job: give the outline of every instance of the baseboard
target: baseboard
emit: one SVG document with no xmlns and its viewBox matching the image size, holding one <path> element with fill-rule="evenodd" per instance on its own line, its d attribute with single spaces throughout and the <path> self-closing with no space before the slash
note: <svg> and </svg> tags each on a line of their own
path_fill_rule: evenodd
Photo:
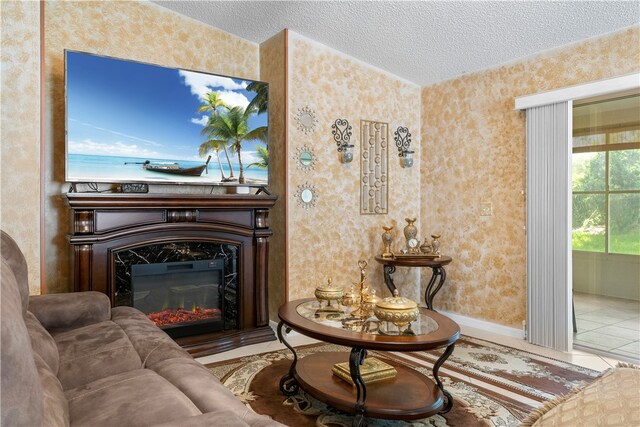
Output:
<svg viewBox="0 0 640 427">
<path fill-rule="evenodd" d="M 489 332 L 520 339 L 524 339 L 524 331 L 520 329 L 509 327 L 478 319 L 473 318 L 450 312 L 444 311 L 439 311 L 437 312 L 450 318 L 460 325 L 474 328 Z"/>
</svg>

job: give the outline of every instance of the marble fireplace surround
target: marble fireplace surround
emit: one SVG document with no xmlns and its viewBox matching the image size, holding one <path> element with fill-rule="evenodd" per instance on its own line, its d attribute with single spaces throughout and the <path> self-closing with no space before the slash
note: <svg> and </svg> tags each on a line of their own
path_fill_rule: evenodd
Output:
<svg viewBox="0 0 640 427">
<path fill-rule="evenodd" d="M 74 291 L 101 291 L 110 298 L 112 305 L 129 305 L 127 299 L 122 297 L 128 281 L 127 265 L 141 263 L 174 262 L 189 259 L 225 259 L 225 281 L 235 304 L 234 321 L 221 330 L 174 338 L 177 342 L 196 357 L 213 354 L 240 346 L 276 339 L 269 324 L 267 284 L 268 268 L 268 240 L 272 233 L 269 222 L 269 212 L 276 200 L 275 196 L 257 195 L 128 194 L 116 193 L 68 193 L 66 197 L 73 215 L 73 231 L 69 239 L 73 253 Z"/>
</svg>

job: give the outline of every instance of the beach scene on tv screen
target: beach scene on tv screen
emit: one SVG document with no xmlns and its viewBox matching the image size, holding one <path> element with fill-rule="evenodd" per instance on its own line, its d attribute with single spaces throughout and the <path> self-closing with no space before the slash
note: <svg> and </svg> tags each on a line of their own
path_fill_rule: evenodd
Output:
<svg viewBox="0 0 640 427">
<path fill-rule="evenodd" d="M 66 51 L 66 58 L 66 179 L 70 182 L 129 182 L 262 185 L 268 183 L 268 87 L 267 83 L 178 69 L 76 52 Z"/>
</svg>

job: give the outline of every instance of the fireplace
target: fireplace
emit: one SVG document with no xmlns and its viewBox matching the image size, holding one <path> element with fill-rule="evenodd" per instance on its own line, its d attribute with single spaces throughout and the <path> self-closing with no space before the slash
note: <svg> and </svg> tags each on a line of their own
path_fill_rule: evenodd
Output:
<svg viewBox="0 0 640 427">
<path fill-rule="evenodd" d="M 194 356 L 203 356 L 245 345 L 276 339 L 269 325 L 267 282 L 268 238 L 271 234 L 268 218 L 269 210 L 275 202 L 275 197 L 264 195 L 208 195 L 123 194 L 68 193 L 67 197 L 73 212 L 73 232 L 70 237 L 74 260 L 74 284 L 76 292 L 90 290 L 104 292 L 111 300 L 113 306 L 131 306 L 139 309 Z"/>
<path fill-rule="evenodd" d="M 237 247 L 232 245 L 195 242 L 178 243 L 151 245 L 120 251 L 115 254 L 116 276 L 116 288 L 114 298 L 114 305 L 132 306 L 142 311 L 158 326 L 174 338 L 218 331 L 235 329 L 238 323 L 237 276 Z"/>
</svg>

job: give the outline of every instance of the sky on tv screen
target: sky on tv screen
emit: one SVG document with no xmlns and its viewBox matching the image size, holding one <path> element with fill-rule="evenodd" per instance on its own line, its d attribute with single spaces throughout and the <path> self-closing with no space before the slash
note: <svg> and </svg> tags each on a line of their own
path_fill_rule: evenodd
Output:
<svg viewBox="0 0 640 427">
<path fill-rule="evenodd" d="M 204 163 L 206 158 L 199 155 L 199 146 L 207 140 L 201 133 L 209 117 L 209 113 L 197 113 L 199 107 L 203 105 L 203 96 L 208 92 L 218 92 L 218 96 L 230 107 L 239 106 L 245 108 L 256 94 L 245 89 L 251 81 L 197 72 L 162 67 L 154 65 L 75 52 L 67 51 L 66 62 L 67 134 L 67 156 L 76 159 L 92 157 L 139 159 L 183 163 L 187 166 Z M 266 171 L 254 167 L 247 170 L 247 165 L 260 161 L 256 147 L 265 146 L 261 141 L 245 141 L 242 145 L 242 161 L 245 167 L 245 175 L 255 174 L 257 179 L 266 178 Z M 248 120 L 249 130 L 267 125 L 267 113 L 251 115 Z M 85 172 L 77 170 L 66 170 L 69 181 L 79 180 Z M 229 152 L 232 169 L 237 169 L 238 157 Z M 211 165 L 218 167 L 217 154 L 211 151 Z M 117 179 L 128 179 L 112 169 L 111 173 Z M 210 181 L 220 180 L 212 174 L 204 179 Z M 221 162 L 228 163 L 222 151 L 220 157 Z M 109 180 L 98 175 L 96 181 Z M 77 163 L 72 161 L 68 169 Z"/>
</svg>

